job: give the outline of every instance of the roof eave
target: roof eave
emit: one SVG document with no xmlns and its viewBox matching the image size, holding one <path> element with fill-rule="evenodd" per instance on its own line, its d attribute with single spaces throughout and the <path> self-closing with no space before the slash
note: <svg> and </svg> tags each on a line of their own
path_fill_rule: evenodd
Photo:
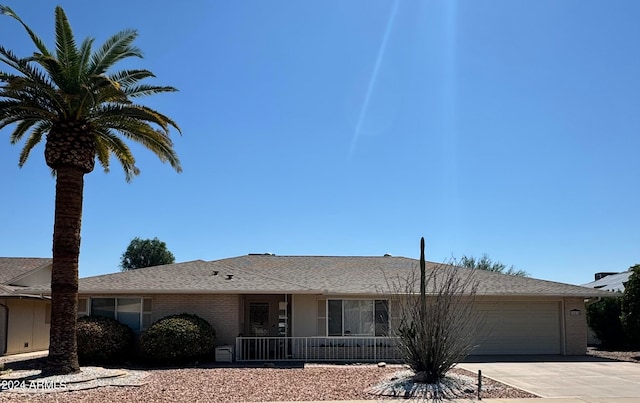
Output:
<svg viewBox="0 0 640 403">
<path fill-rule="evenodd" d="M 79 290 L 78 294 L 88 295 L 107 294 L 126 294 L 130 295 L 137 294 L 150 294 L 154 295 L 171 294 L 185 294 L 189 295 L 200 294 L 218 294 L 216 295 L 240 294 L 244 295 L 249 294 L 269 294 L 273 295 L 278 294 L 304 294 L 315 295 L 322 294 L 322 290 L 252 290 L 248 289 L 232 290 L 218 290 L 196 289 L 137 289 L 133 290 L 129 289 L 94 289 L 86 290 Z M 51 294 L 48 292 L 44 294 Z"/>
</svg>

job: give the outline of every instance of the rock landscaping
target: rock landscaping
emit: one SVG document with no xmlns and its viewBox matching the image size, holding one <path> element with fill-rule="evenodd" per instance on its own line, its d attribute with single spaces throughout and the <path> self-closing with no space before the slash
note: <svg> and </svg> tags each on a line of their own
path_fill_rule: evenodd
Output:
<svg viewBox="0 0 640 403">
<path fill-rule="evenodd" d="M 166 369 L 108 369 L 96 367 L 83 367 L 80 374 L 61 376 L 54 379 L 38 378 L 38 370 L 22 365 L 0 377 L 0 385 L 4 380 L 6 387 L 10 382 L 31 381 L 40 381 L 40 387 L 10 389 L 4 388 L 0 395 L 0 402 L 49 402 L 53 401 L 76 402 L 113 402 L 117 401 L 138 402 L 175 401 L 238 402 L 332 400 L 375 400 L 393 397 L 388 392 L 392 390 L 420 389 L 406 384 L 407 369 L 399 365 L 327 365 L 310 364 L 297 367 L 283 367 L 276 365 L 272 367 L 218 367 L 208 366 Z M 476 374 L 456 368 L 451 372 L 451 381 L 441 389 L 443 398 L 473 398 L 477 395 Z M 483 382 L 482 398 L 536 397 L 530 394 L 485 378 Z M 423 396 L 428 396 L 435 387 L 427 387 Z"/>
</svg>

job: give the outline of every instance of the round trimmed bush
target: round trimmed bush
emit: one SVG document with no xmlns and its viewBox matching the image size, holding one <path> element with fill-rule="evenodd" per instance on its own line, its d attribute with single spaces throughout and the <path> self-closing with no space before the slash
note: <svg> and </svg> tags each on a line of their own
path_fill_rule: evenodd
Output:
<svg viewBox="0 0 640 403">
<path fill-rule="evenodd" d="M 215 330 L 207 321 L 196 315 L 185 313 L 181 314 L 168 316 L 157 321 L 144 331 L 140 340 L 141 352 L 145 358 L 154 363 L 167 365 L 183 363 L 196 360 L 213 353 L 215 346 Z"/>
<path fill-rule="evenodd" d="M 81 364 L 97 364 L 121 362 L 127 358 L 132 353 L 134 337 L 131 328 L 111 318 L 99 316 L 86 316 L 78 319 L 77 324 L 77 341 L 78 357 Z"/>
</svg>

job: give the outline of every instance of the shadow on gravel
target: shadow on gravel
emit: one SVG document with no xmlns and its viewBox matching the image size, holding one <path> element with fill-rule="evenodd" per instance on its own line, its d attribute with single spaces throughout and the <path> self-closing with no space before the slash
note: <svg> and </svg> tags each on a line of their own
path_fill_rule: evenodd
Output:
<svg viewBox="0 0 640 403">
<path fill-rule="evenodd" d="M 150 365 L 139 362 L 132 362 L 108 365 L 109 364 L 95 364 L 102 367 L 112 369 L 149 370 L 185 369 L 206 368 L 246 368 L 250 369 L 263 368 L 292 369 L 297 369 L 304 368 L 304 362 L 253 362 L 231 363 L 225 363 L 210 361 L 204 361 L 202 362 L 171 366 L 158 366 Z M 10 362 L 4 364 L 4 370 L 10 369 L 14 371 L 21 370 L 38 370 L 43 368 L 46 363 L 46 357 Z"/>
<path fill-rule="evenodd" d="M 46 361 L 46 357 L 42 357 L 40 358 L 36 358 L 32 359 L 8 362 L 3 365 L 5 370 L 9 369 L 14 370 L 33 370 L 40 369 L 44 367 Z"/>
</svg>

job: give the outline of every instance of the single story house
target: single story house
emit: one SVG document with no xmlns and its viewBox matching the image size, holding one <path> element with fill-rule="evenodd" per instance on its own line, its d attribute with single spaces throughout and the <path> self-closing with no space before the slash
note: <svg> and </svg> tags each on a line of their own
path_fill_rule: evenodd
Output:
<svg viewBox="0 0 640 403">
<path fill-rule="evenodd" d="M 49 298 L 40 293 L 33 293 L 25 290 L 33 286 L 50 283 L 51 277 L 52 258 L 26 258 L 0 257 L 0 355 L 22 353 L 48 349 L 49 343 L 49 338 L 51 311 L 51 306 Z"/>
<path fill-rule="evenodd" d="M 211 323 L 217 332 L 217 344 L 234 346 L 236 360 L 282 359 L 317 360 L 369 360 L 392 359 L 396 356 L 395 339 L 387 334 L 396 324 L 397 304 L 389 289 L 389 279 L 405 277 L 419 266 L 418 260 L 402 257 L 277 256 L 270 254 L 249 255 L 213 261 L 196 261 L 152 267 L 79 279 L 79 315 L 97 314 L 111 316 L 140 332 L 162 317 L 185 312 L 199 315 Z M 578 286 L 478 270 L 476 274 L 479 282 L 474 308 L 486 315 L 486 324 L 476 339 L 477 345 L 472 354 L 546 354 L 581 355 L 586 353 L 587 330 L 584 299 L 608 295 L 605 291 Z M 439 264 L 427 263 L 427 271 L 437 270 Z M 33 287 L 32 292 L 47 292 L 46 288 Z M 462 274 L 470 269 L 456 268 Z"/>
</svg>

